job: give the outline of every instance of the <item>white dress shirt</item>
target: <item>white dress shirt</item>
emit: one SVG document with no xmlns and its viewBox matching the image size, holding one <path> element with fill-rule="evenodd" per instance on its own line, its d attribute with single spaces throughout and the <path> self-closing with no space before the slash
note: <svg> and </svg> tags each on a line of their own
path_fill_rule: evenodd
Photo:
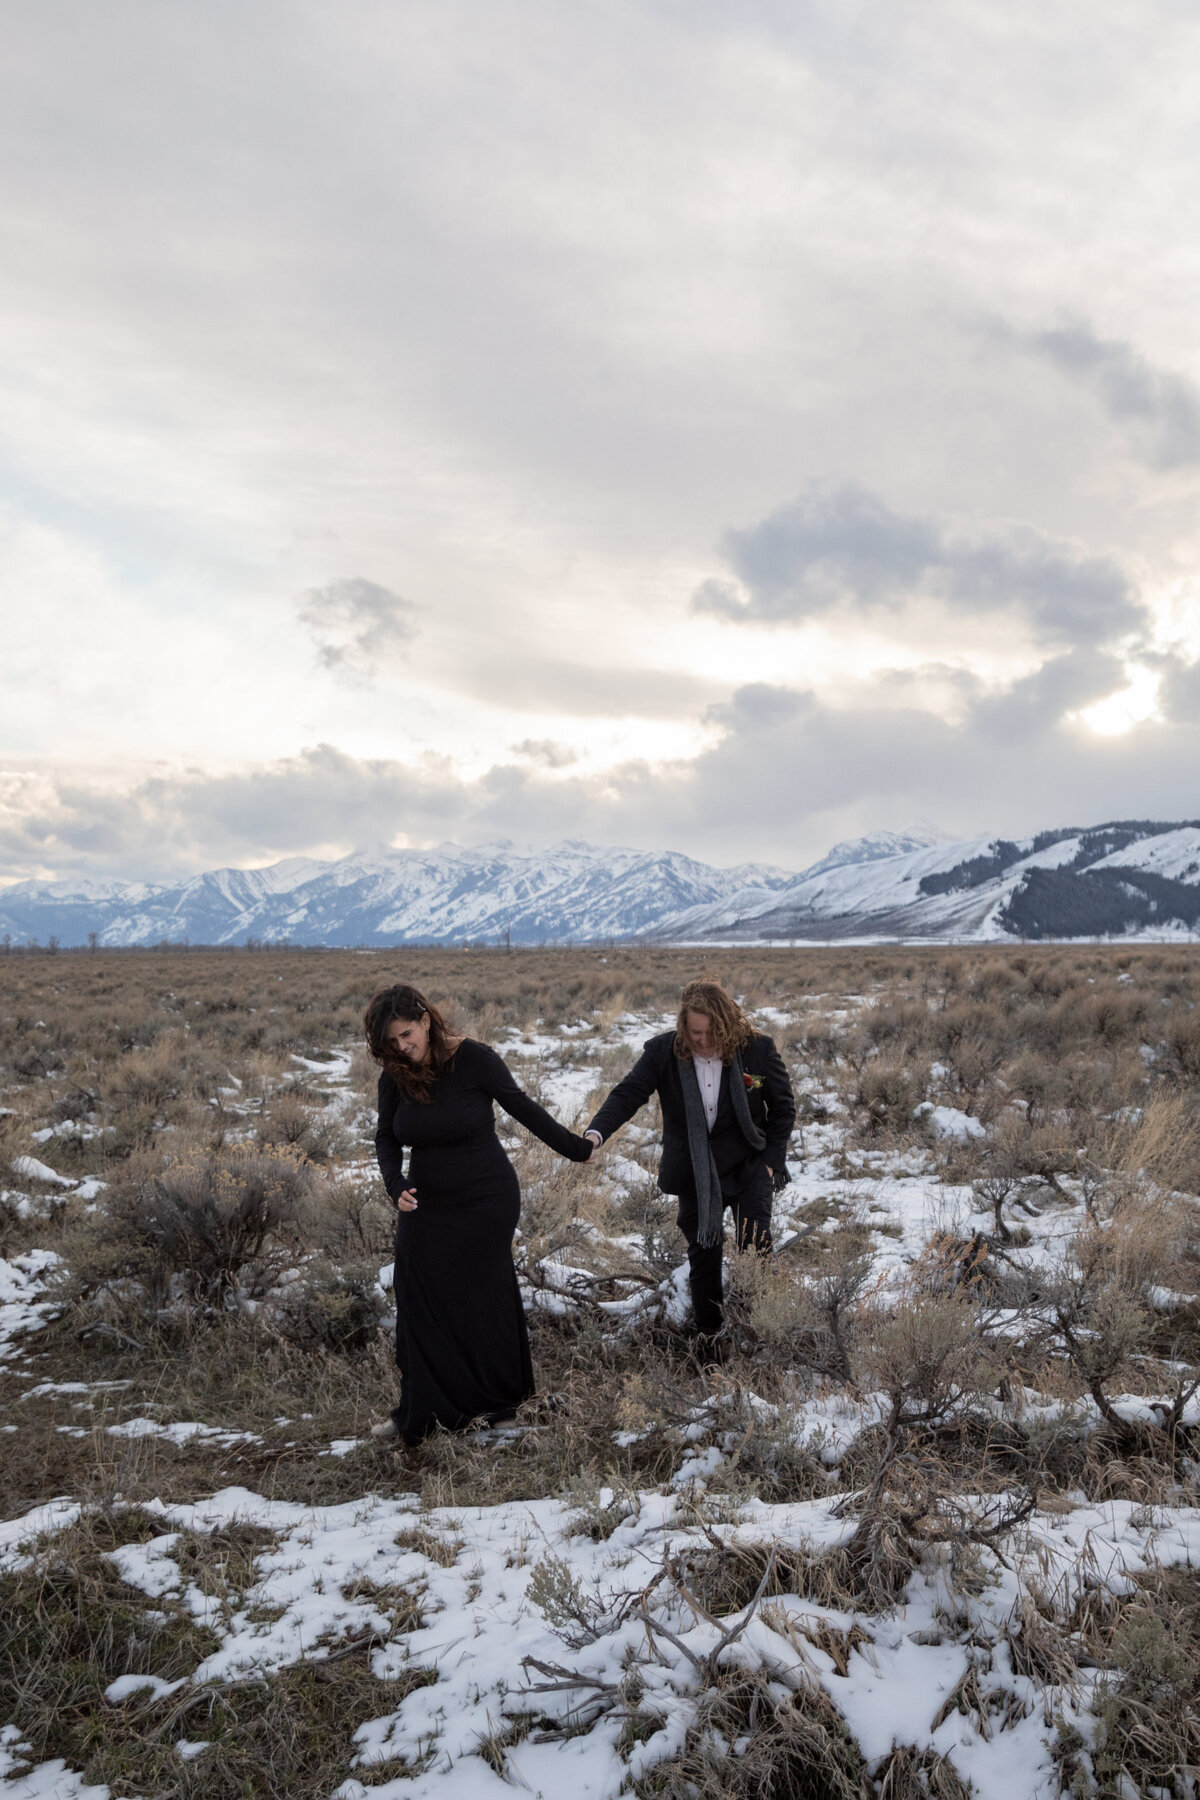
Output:
<svg viewBox="0 0 1200 1800">
<path fill-rule="evenodd" d="M 704 1107 L 708 1129 L 712 1130 L 718 1110 L 720 1085 L 723 1066 L 720 1056 L 704 1057 L 693 1055 L 693 1062 Z"/>
</svg>

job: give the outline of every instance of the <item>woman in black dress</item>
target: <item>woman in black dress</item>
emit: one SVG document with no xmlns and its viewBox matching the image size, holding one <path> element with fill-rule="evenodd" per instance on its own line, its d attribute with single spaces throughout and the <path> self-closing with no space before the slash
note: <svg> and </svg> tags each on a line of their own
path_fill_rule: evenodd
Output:
<svg viewBox="0 0 1200 1800">
<path fill-rule="evenodd" d="M 511 1249 L 520 1209 L 518 1178 L 495 1133 L 494 1101 L 553 1149 L 574 1161 L 589 1160 L 592 1144 L 559 1124 L 519 1088 L 499 1054 L 481 1042 L 452 1036 L 437 1008 L 413 987 L 398 985 L 376 994 L 366 1010 L 367 1047 L 381 1067 L 376 1151 L 383 1181 L 398 1210 L 394 1283 L 397 1308 L 396 1359 L 401 1372 L 401 1404 L 375 1433 L 414 1444 L 439 1425 L 452 1429 L 509 1417 L 534 1391 L 528 1336 Z M 405 1178 L 404 1146 L 413 1150 Z"/>
</svg>

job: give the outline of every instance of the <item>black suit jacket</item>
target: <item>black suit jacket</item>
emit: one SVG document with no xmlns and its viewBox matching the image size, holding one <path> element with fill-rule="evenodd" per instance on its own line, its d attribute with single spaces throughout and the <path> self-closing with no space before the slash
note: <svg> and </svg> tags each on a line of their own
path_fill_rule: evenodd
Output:
<svg viewBox="0 0 1200 1800">
<path fill-rule="evenodd" d="M 723 1069 L 717 1117 L 710 1131 L 710 1142 L 725 1194 L 737 1194 L 769 1168 L 778 1175 L 786 1173 L 787 1146 L 795 1118 L 795 1104 L 787 1071 L 771 1037 L 757 1033 L 740 1054 L 746 1075 L 761 1077 L 761 1084 L 747 1092 L 751 1118 L 767 1138 L 762 1153 L 753 1151 L 739 1128 L 729 1095 L 730 1068 Z M 657 1092 L 662 1112 L 663 1138 L 658 1184 L 662 1191 L 676 1195 L 689 1192 L 695 1184 L 688 1147 L 680 1063 L 675 1054 L 675 1033 L 673 1029 L 647 1041 L 636 1064 L 607 1097 L 587 1128 L 607 1139 Z"/>
</svg>

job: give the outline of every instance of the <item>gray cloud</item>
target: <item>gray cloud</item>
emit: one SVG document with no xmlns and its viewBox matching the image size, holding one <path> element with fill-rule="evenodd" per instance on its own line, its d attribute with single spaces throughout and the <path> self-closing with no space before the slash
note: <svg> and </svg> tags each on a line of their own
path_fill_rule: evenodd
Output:
<svg viewBox="0 0 1200 1800">
<path fill-rule="evenodd" d="M 579 760 L 578 752 L 571 747 L 551 739 L 526 739 L 509 746 L 512 753 L 544 768 L 559 769 L 572 765 Z"/>
<path fill-rule="evenodd" d="M 1174 655 L 1167 655 L 1159 659 L 1160 679 L 1160 705 L 1165 716 L 1174 722 L 1192 726 L 1200 725 L 1200 661 L 1186 662 Z"/>
<path fill-rule="evenodd" d="M 1065 714 L 1078 711 L 1122 689 L 1126 685 L 1125 666 L 1120 659 L 1093 648 L 1083 648 L 1053 658 L 1000 693 L 976 693 L 971 716 L 981 733 L 1007 742 L 1035 737 L 1056 726 Z"/>
<path fill-rule="evenodd" d="M 0 820 L 0 853 L 14 875 L 39 868 L 162 877 L 229 862 L 243 863 L 299 853 L 331 854 L 401 834 L 418 843 L 454 837 L 470 843 L 503 836 L 544 843 L 566 836 L 684 850 L 722 864 L 752 858 L 799 868 L 837 839 L 876 827 L 902 828 L 925 816 L 962 835 L 1031 828 L 1103 816 L 1194 816 L 1200 728 L 1194 713 L 1101 739 L 1063 717 L 1124 684 L 1121 665 L 1095 650 L 1058 656 L 999 695 L 962 683 L 959 717 L 951 721 L 907 701 L 904 680 L 864 687 L 859 705 L 832 708 L 811 692 L 762 683 L 743 687 L 706 716 L 718 740 L 697 757 L 656 764 L 636 759 L 595 775 L 508 762 L 465 780 L 447 758 L 357 758 L 326 744 L 234 775 L 190 771 L 155 775 L 116 793 L 80 778 L 13 786 Z"/>
<path fill-rule="evenodd" d="M 1109 418 L 1126 429 L 1136 453 L 1153 467 L 1164 470 L 1200 464 L 1200 389 L 1185 377 L 1153 364 L 1124 340 L 1099 338 L 1087 323 L 1075 322 L 1051 329 L 1020 335 L 1016 341 L 1093 394 Z"/>
<path fill-rule="evenodd" d="M 409 644 L 415 634 L 413 604 L 388 589 L 361 577 L 352 577 L 309 590 L 296 602 L 297 617 L 313 638 L 320 663 L 336 677 L 357 684 L 370 683 L 386 662 Z"/>
<path fill-rule="evenodd" d="M 1116 816 L 1192 817 L 1196 809 L 1196 767 L 1200 765 L 1200 719 L 1172 724 L 1149 722 L 1119 736 L 1100 738 L 1062 716 L 1125 684 L 1120 669 L 1103 659 L 1067 656 L 999 695 L 978 694 L 956 722 L 899 701 L 884 690 L 881 703 L 829 708 L 815 696 L 766 686 L 743 687 L 715 720 L 725 728 L 720 742 L 692 765 L 690 794 L 719 825 L 712 836 L 758 848 L 757 855 L 795 865 L 794 844 L 816 856 L 839 838 L 876 828 L 904 829 L 924 816 L 963 836 L 1000 831 L 1011 834 L 1062 823 Z M 676 815 L 695 835 L 700 820 L 674 796 Z"/>
<path fill-rule="evenodd" d="M 929 663 L 905 668 L 881 670 L 873 680 L 884 703 L 930 706 L 928 697 L 932 692 L 943 695 L 957 706 L 970 704 L 985 691 L 983 682 L 973 671 L 959 666 L 940 663 Z"/>
<path fill-rule="evenodd" d="M 832 488 L 817 487 L 748 528 L 729 530 L 722 545 L 738 581 L 708 580 L 695 592 L 693 609 L 735 621 L 761 625 L 789 623 L 843 609 L 898 608 L 911 601 L 935 600 L 970 613 L 1021 610 L 1044 641 L 1073 643 L 1103 643 L 1140 628 L 1146 613 L 1123 566 L 1113 558 L 1088 554 L 1075 545 L 1019 523 L 967 527 L 931 518 L 903 516 L 859 485 Z"/>
</svg>

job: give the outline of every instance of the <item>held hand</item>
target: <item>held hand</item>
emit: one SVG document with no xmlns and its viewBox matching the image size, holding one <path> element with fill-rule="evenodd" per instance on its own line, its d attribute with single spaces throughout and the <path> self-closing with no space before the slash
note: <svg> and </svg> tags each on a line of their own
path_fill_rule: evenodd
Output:
<svg viewBox="0 0 1200 1800">
<path fill-rule="evenodd" d="M 587 1131 L 584 1135 L 585 1139 L 591 1146 L 587 1160 L 590 1161 L 594 1158 L 596 1151 L 600 1146 L 603 1141 L 598 1132 L 592 1131 Z"/>
<path fill-rule="evenodd" d="M 402 1192 L 396 1199 L 395 1204 L 398 1211 L 405 1212 L 414 1212 L 418 1206 L 416 1189 L 409 1189 Z"/>
</svg>

